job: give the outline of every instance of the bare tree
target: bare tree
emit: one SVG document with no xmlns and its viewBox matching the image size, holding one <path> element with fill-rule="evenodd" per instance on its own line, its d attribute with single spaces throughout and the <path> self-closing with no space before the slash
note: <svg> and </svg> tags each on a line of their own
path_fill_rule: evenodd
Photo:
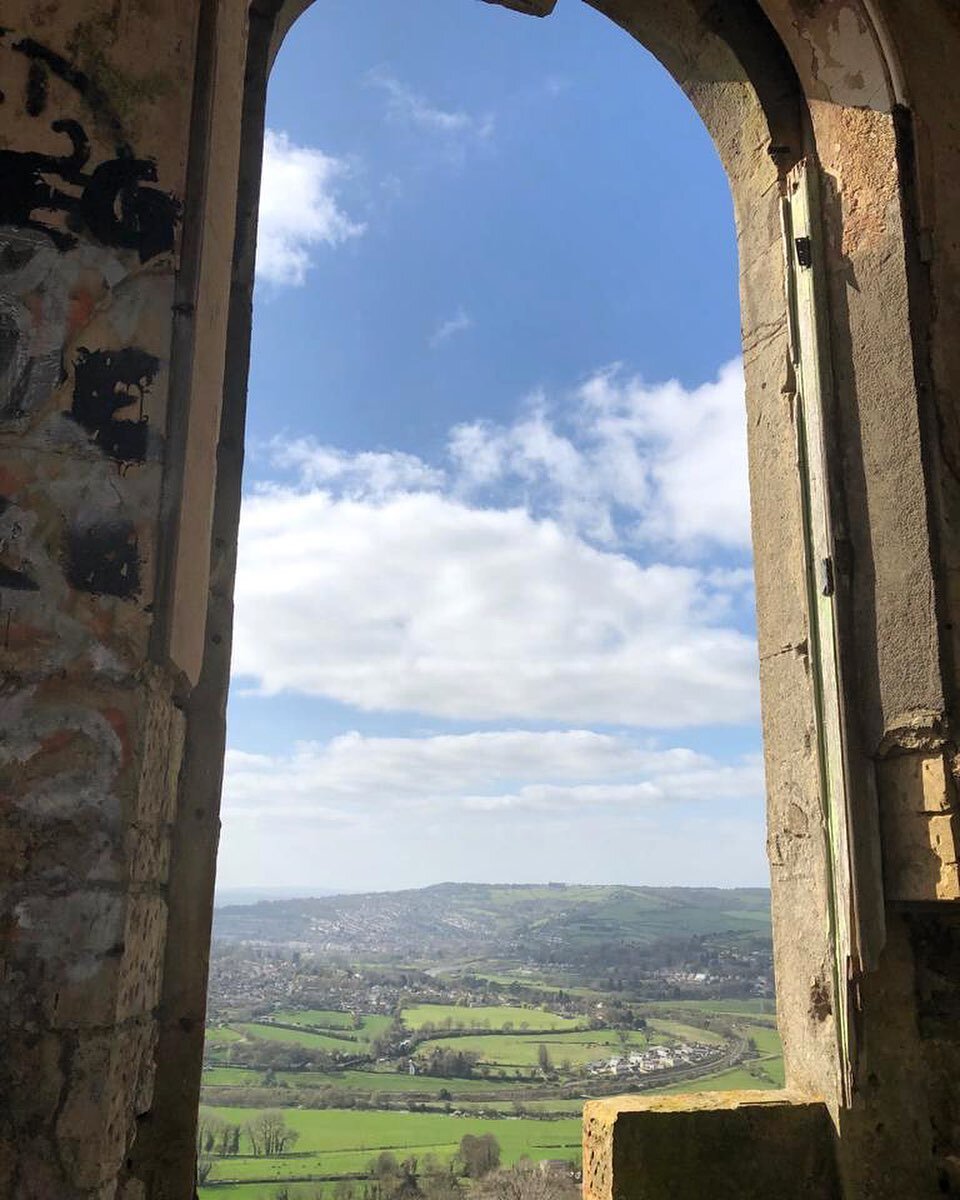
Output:
<svg viewBox="0 0 960 1200">
<path fill-rule="evenodd" d="M 458 1156 L 462 1164 L 464 1174 L 472 1179 L 479 1179 L 500 1165 L 500 1146 L 495 1136 L 491 1134 L 477 1135 L 467 1134 L 461 1139 Z"/>
<path fill-rule="evenodd" d="M 251 1143 L 254 1155 L 260 1157 L 270 1157 L 282 1154 L 295 1143 L 299 1135 L 297 1131 L 287 1126 L 282 1113 L 276 1110 L 264 1110 L 248 1123 L 246 1131 Z"/>
<path fill-rule="evenodd" d="M 579 1188 L 574 1179 L 572 1170 L 568 1173 L 553 1169 L 543 1170 L 528 1163 L 489 1173 L 476 1185 L 473 1193 L 477 1200 L 578 1200 Z"/>
</svg>

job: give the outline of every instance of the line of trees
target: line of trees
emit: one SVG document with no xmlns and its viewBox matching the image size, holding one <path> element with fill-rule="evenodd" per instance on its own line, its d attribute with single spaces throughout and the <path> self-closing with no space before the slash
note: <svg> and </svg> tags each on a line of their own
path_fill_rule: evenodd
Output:
<svg viewBox="0 0 960 1200">
<path fill-rule="evenodd" d="M 277 1110 L 259 1111 L 242 1129 L 239 1124 L 227 1123 L 201 1112 L 197 1132 L 197 1182 L 202 1185 L 209 1178 L 216 1158 L 236 1156 L 241 1153 L 241 1137 L 245 1133 L 254 1157 L 272 1157 L 280 1155 L 293 1147 L 299 1136 L 298 1131 L 287 1125 L 283 1113 Z"/>
<path fill-rule="evenodd" d="M 448 1078 L 472 1078 L 480 1056 L 476 1051 L 451 1049 L 435 1047 L 415 1061 L 419 1073 L 429 1076 Z"/>
<path fill-rule="evenodd" d="M 282 1112 L 275 1110 L 266 1110 L 258 1113 L 246 1126 L 246 1132 L 251 1144 L 253 1154 L 258 1157 L 270 1157 L 280 1155 L 293 1146 L 299 1137 L 299 1132 L 287 1125 Z"/>
<path fill-rule="evenodd" d="M 468 1193 L 452 1169 L 429 1154 L 420 1165 L 414 1155 L 399 1161 L 391 1152 L 385 1151 L 369 1164 L 367 1180 L 340 1179 L 327 1191 L 318 1186 L 312 1193 L 296 1191 L 298 1200 L 334 1200 L 463 1200 L 467 1195 L 472 1200 L 579 1200 L 579 1189 L 573 1164 L 549 1163 L 546 1170 L 524 1159 L 510 1168 L 493 1168 L 469 1186 Z M 294 1200 L 294 1193 L 287 1184 L 281 1184 L 272 1195 L 272 1200 Z"/>
<path fill-rule="evenodd" d="M 240 1148 L 241 1128 L 239 1124 L 231 1124 L 201 1113 L 197 1130 L 197 1150 L 200 1155 L 225 1157 L 239 1154 Z"/>
<path fill-rule="evenodd" d="M 207 1055 L 208 1064 L 225 1063 L 229 1065 L 264 1070 L 282 1070 L 299 1071 L 304 1070 L 327 1071 L 338 1064 L 341 1056 L 323 1050 L 306 1047 L 297 1043 L 287 1043 L 253 1036 L 244 1041 L 232 1043 L 224 1054 L 221 1048 L 214 1047 Z"/>
</svg>

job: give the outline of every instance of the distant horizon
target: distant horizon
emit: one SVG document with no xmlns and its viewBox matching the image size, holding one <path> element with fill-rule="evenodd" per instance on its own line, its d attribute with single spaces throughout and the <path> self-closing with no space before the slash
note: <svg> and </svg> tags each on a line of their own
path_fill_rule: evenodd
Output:
<svg viewBox="0 0 960 1200">
<path fill-rule="evenodd" d="M 271 887 L 216 886 L 214 899 L 215 907 L 224 907 L 247 903 L 268 902 L 272 900 L 326 899 L 344 896 L 379 895 L 402 892 L 421 891 L 444 886 L 502 888 L 506 887 L 529 888 L 622 888 L 655 890 L 726 891 L 770 891 L 769 885 L 723 885 L 690 883 L 672 884 L 608 883 L 556 880 L 513 882 L 509 883 L 478 880 L 452 880 L 448 879 L 418 886 L 377 888 L 365 887 L 346 889 L 320 888 L 306 885 L 302 887 L 283 885 Z M 232 898 L 239 895 L 252 898 L 244 901 Z M 229 895 L 231 899 L 228 905 L 223 898 Z"/>
</svg>

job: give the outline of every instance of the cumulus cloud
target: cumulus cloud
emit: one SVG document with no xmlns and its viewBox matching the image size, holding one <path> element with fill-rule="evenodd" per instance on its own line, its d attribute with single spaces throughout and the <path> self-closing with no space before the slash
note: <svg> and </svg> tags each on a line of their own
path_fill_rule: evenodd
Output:
<svg viewBox="0 0 960 1200">
<path fill-rule="evenodd" d="M 290 692 L 327 697 L 369 712 L 405 711 L 463 720 L 537 719 L 669 728 L 751 722 L 758 713 L 756 650 L 750 627 L 751 574 L 746 553 L 747 512 L 742 379 L 738 365 L 730 364 L 711 382 L 687 392 L 675 382 L 651 387 L 615 371 L 599 372 L 551 407 L 541 396 L 512 424 L 471 423 L 452 430 L 445 463 L 436 466 L 415 455 L 387 450 L 350 453 L 307 437 L 273 440 L 271 464 L 297 481 L 263 483 L 243 504 L 233 667 L 245 690 L 270 695 Z"/>
<path fill-rule="evenodd" d="M 758 712 L 754 640 L 724 621 L 730 608 L 728 579 L 687 565 L 641 564 L 625 555 L 599 550 L 553 520 L 518 509 L 480 509 L 444 493 L 402 492 L 373 501 L 333 496 L 327 489 L 273 488 L 246 500 L 243 513 L 238 577 L 234 670 L 263 693 L 298 692 L 329 697 L 368 711 L 405 710 L 446 717 L 491 720 L 514 717 L 666 727 L 750 721 Z"/>
<path fill-rule="evenodd" d="M 444 109 L 433 104 L 385 70 L 379 69 L 370 72 L 367 77 L 370 85 L 382 90 L 387 99 L 387 110 L 392 119 L 427 132 L 457 140 L 472 139 L 481 141 L 489 139 L 494 132 L 495 122 L 492 114 L 475 115 L 461 110 Z"/>
<path fill-rule="evenodd" d="M 334 447 L 322 444 L 311 436 L 288 440 L 275 438 L 270 447 L 271 459 L 275 466 L 295 470 L 303 487 L 336 490 L 338 495 L 357 500 L 366 499 L 379 500 L 398 493 L 433 490 L 444 485 L 446 478 L 444 470 L 432 467 L 417 456 L 397 451 L 367 451 L 351 454 Z"/>
<path fill-rule="evenodd" d="M 461 425 L 451 432 L 450 450 L 462 494 L 482 497 L 507 493 L 539 513 L 549 514 L 592 540 L 606 545 L 663 546 L 676 555 L 695 557 L 711 546 L 743 551 L 749 547 L 749 503 L 746 460 L 746 424 L 742 368 L 738 360 L 725 365 L 714 380 L 688 390 L 675 380 L 651 386 L 615 367 L 595 373 L 570 395 L 553 402 L 540 393 L 528 398 L 524 414 L 508 426 L 482 421 Z"/>
<path fill-rule="evenodd" d="M 337 196 L 338 187 L 350 172 L 346 161 L 325 154 L 318 149 L 294 144 L 284 132 L 267 130 L 265 135 L 259 219 L 256 269 L 258 277 L 276 285 L 302 285 L 312 261 L 312 252 L 319 245 L 335 246 L 364 233 L 364 225 L 353 221 L 341 208 Z"/>
<path fill-rule="evenodd" d="M 225 801 L 229 817 L 270 815 L 271 819 L 307 820 L 327 825 L 362 823 L 374 812 L 379 820 L 392 811 L 414 813 L 421 819 L 472 813 L 558 813 L 574 817 L 626 812 L 674 802 L 712 804 L 725 800 L 752 802 L 762 793 L 762 765 L 753 756 L 728 765 L 683 747 L 665 749 L 640 745 L 626 737 L 575 729 L 545 732 L 508 730 L 418 737 L 366 737 L 354 732 L 320 743 L 303 743 L 290 755 L 255 755 L 231 749 L 226 758 Z"/>
</svg>

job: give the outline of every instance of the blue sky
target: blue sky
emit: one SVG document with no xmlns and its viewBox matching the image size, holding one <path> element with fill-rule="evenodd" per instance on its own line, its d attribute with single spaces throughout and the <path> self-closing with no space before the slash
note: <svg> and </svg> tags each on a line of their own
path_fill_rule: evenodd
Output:
<svg viewBox="0 0 960 1200">
<path fill-rule="evenodd" d="M 708 137 L 681 91 L 642 47 L 583 3 L 561 0 L 553 17 L 539 21 L 471 0 L 318 0 L 292 30 L 274 68 L 268 110 L 220 885 L 366 889 L 417 886 L 445 879 L 759 885 L 766 882 L 734 232 L 727 183 Z"/>
</svg>

